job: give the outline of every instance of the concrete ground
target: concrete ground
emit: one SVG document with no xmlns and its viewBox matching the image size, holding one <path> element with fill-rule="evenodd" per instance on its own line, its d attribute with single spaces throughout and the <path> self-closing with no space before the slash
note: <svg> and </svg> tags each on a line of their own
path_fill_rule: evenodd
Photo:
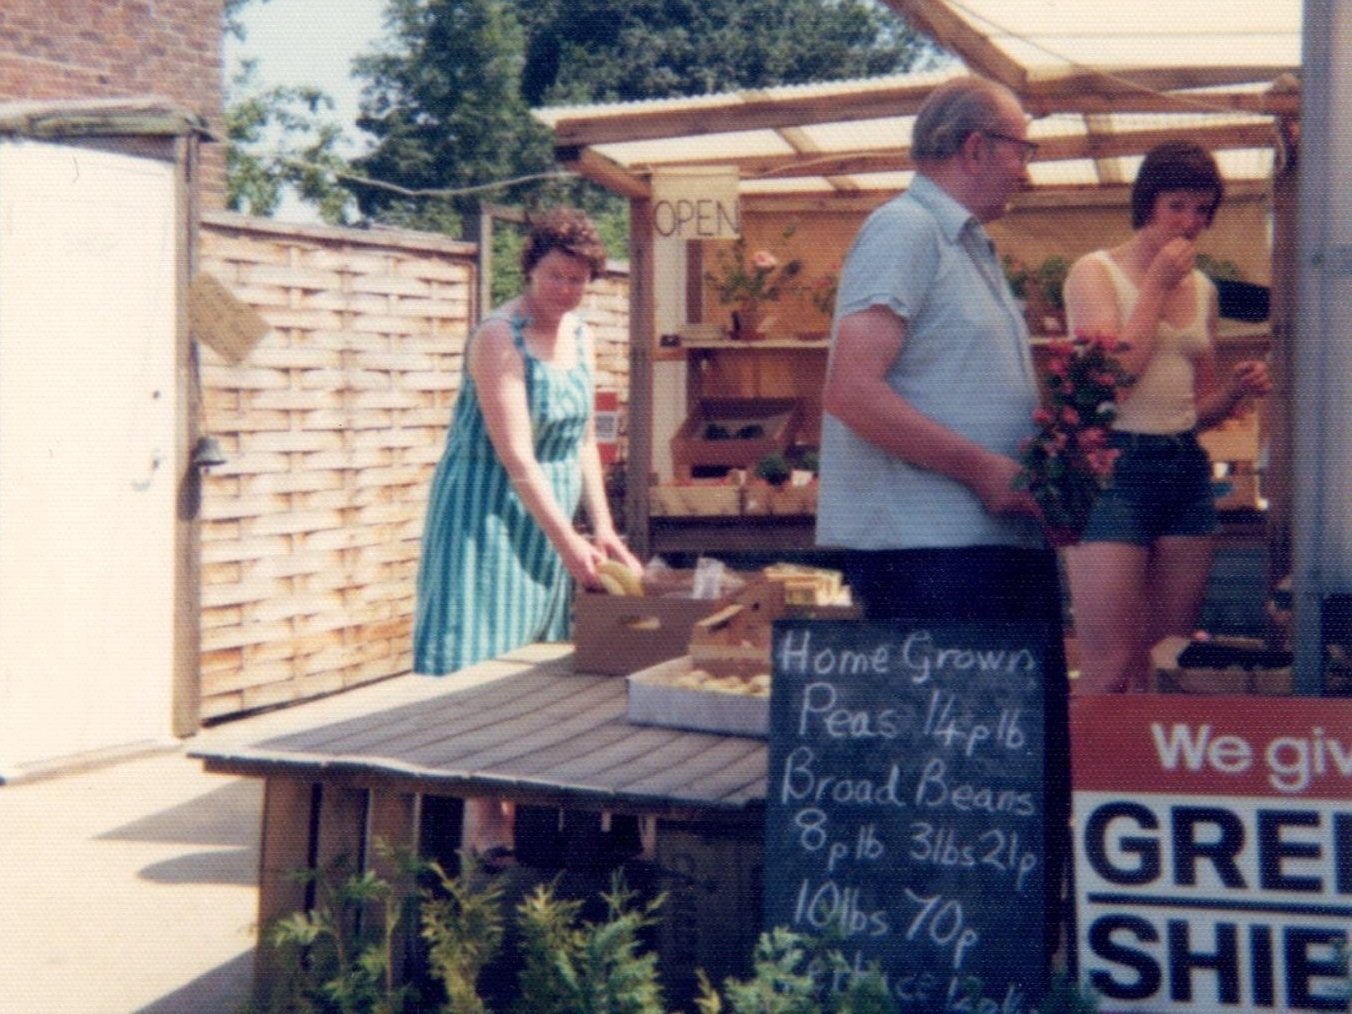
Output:
<svg viewBox="0 0 1352 1014">
<path fill-rule="evenodd" d="M 120 1014 L 124 1012 L 230 1014 L 245 1004 L 251 979 L 262 786 L 259 781 L 204 773 L 201 762 L 188 757 L 185 750 L 152 753 L 102 766 L 0 785 L 0 1012 L 20 1014 Z"/>
</svg>

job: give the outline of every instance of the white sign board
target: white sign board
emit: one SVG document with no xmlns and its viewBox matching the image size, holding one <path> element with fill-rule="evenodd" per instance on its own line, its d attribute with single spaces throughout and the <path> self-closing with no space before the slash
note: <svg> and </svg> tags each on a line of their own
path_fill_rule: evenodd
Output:
<svg viewBox="0 0 1352 1014">
<path fill-rule="evenodd" d="M 691 167 L 677 170 L 659 170 L 654 173 L 652 191 L 652 227 L 657 237 L 690 240 L 711 239 L 736 239 L 740 234 L 740 212 L 737 170 L 718 167 Z"/>
<path fill-rule="evenodd" d="M 1225 1011 L 1348 1011 L 1347 949 L 1352 918 L 1352 701 L 1304 698 L 1131 695 L 1076 698 L 1071 704 L 1079 976 L 1097 991 L 1104 1011 L 1205 1012 Z"/>
</svg>

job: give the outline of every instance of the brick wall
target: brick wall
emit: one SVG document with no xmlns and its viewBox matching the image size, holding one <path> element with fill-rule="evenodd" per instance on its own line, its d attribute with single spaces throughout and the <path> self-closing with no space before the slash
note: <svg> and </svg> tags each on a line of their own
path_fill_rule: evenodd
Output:
<svg viewBox="0 0 1352 1014">
<path fill-rule="evenodd" d="M 215 211 L 203 217 L 199 264 L 260 312 L 273 329 L 241 364 L 231 365 L 202 347 L 204 427 L 220 440 L 229 462 L 206 475 L 202 499 L 202 718 L 211 719 L 311 697 L 408 671 L 415 578 L 428 485 L 445 440 L 452 403 L 458 392 L 475 275 L 474 246 L 423 233 L 298 226 Z M 628 402 L 627 275 L 614 271 L 590 287 L 585 306 L 597 340 L 599 389 L 615 389 Z"/>
<path fill-rule="evenodd" d="M 0 4 L 0 101 L 101 98 L 159 94 L 206 118 L 215 134 L 223 138 L 222 0 L 3 0 Z M 200 197 L 205 207 L 223 208 L 225 195 L 224 144 L 203 145 Z"/>
</svg>

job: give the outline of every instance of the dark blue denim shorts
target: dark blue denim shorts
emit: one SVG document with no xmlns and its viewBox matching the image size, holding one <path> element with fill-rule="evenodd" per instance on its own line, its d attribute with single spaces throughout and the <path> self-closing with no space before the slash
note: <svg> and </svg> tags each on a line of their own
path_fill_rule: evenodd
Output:
<svg viewBox="0 0 1352 1014">
<path fill-rule="evenodd" d="M 1208 536 L 1219 528 L 1213 493 L 1211 463 L 1193 431 L 1172 435 L 1161 435 L 1113 432 L 1109 445 L 1121 451 L 1114 468 L 1112 485 L 1100 494 L 1081 539 L 1085 542 L 1119 542 L 1147 546 L 1158 538 L 1172 536 Z"/>
</svg>

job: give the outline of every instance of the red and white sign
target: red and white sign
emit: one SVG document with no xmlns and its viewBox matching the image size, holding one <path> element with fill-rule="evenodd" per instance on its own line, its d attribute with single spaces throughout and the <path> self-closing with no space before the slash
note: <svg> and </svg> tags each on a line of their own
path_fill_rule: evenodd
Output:
<svg viewBox="0 0 1352 1014">
<path fill-rule="evenodd" d="M 594 416 L 594 428 L 601 465 L 613 464 L 618 458 L 619 420 L 619 403 L 617 391 L 597 391 L 595 395 Z"/>
<path fill-rule="evenodd" d="M 1130 695 L 1074 698 L 1071 717 L 1079 978 L 1099 992 L 1103 1012 L 1348 1011 L 1349 982 L 1346 959 L 1352 916 L 1352 700 L 1304 698 Z"/>
</svg>

